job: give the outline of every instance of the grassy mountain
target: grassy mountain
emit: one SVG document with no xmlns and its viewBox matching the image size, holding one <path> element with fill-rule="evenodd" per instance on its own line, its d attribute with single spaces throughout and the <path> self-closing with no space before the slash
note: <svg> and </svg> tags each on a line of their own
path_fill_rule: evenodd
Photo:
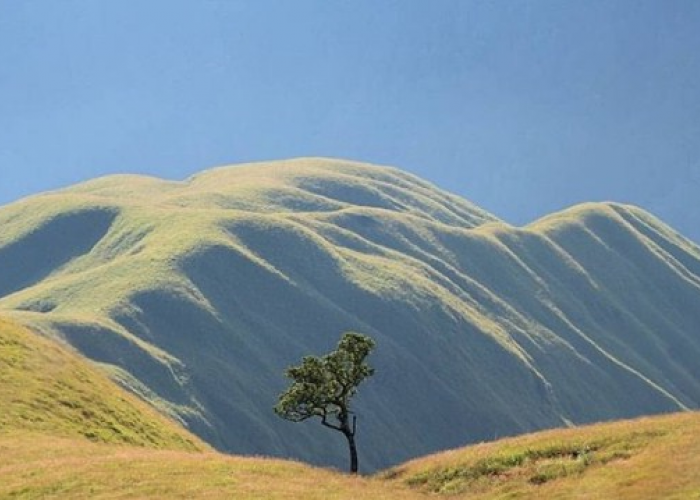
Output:
<svg viewBox="0 0 700 500">
<path fill-rule="evenodd" d="M 609 203 L 581 205 L 517 229 L 469 203 L 399 170 L 334 160 L 307 159 L 209 170 L 180 183 L 129 175 L 108 177 L 23 200 L 0 209 L 0 310 L 17 321 L 65 341 L 96 362 L 116 380 L 217 447 L 233 452 L 295 457 L 314 462 L 345 466 L 346 452 L 341 438 L 315 424 L 292 424 L 279 420 L 270 409 L 286 383 L 282 370 L 305 354 L 332 350 L 342 330 L 353 330 L 372 335 L 379 344 L 373 359 L 377 374 L 358 395 L 360 464 L 370 469 L 394 464 L 410 457 L 479 440 L 542 428 L 698 407 L 700 400 L 700 335 L 700 249 L 647 213 L 635 207 Z"/>
<path fill-rule="evenodd" d="M 700 413 L 686 413 L 526 435 L 449 451 L 404 464 L 369 478 L 355 477 L 292 462 L 260 458 L 226 456 L 213 451 L 188 449 L 178 440 L 125 444 L 122 440 L 106 439 L 99 442 L 83 434 L 64 431 L 61 418 L 52 418 L 52 426 L 43 426 L 40 433 L 6 425 L 0 433 L 0 498 L 167 498 L 374 499 L 466 498 L 568 498 L 597 499 L 696 498 L 700 493 Z M 50 359 L 69 359 L 69 364 L 83 368 L 81 383 L 63 390 L 62 399 L 83 398 L 86 383 L 98 384 L 102 392 L 119 395 L 120 391 L 75 356 L 22 334 L 21 342 L 49 353 Z M 0 390 L 17 378 L 46 385 L 47 364 L 32 366 L 25 364 L 0 381 Z M 125 423 L 125 428 L 140 436 L 139 420 L 159 419 L 143 405 L 135 409 L 141 418 Z M 117 414 L 129 396 L 123 394 L 105 405 Z M 45 414 L 39 405 L 32 405 L 25 414 L 41 419 Z M 9 345 L 6 322 L 2 330 L 3 345 Z M 2 361 L 10 359 L 6 347 L 0 354 Z M 80 425 L 71 425 L 72 430 L 81 429 Z"/>
</svg>

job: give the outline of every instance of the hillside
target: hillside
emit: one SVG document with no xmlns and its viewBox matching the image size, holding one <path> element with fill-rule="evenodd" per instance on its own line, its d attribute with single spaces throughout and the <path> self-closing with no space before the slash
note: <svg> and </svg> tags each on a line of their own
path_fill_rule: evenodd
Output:
<svg viewBox="0 0 700 500">
<path fill-rule="evenodd" d="M 76 355 L 3 319 L 0 323 L 0 406 L 3 410 L 0 431 L 0 498 L 166 498 L 375 499 L 467 498 L 491 499 L 510 495 L 519 498 L 647 499 L 652 498 L 695 498 L 700 492 L 700 414 L 694 412 L 531 434 L 439 453 L 404 464 L 369 478 L 357 478 L 296 463 L 262 458 L 233 457 L 212 452 L 142 403 L 119 389 Z"/>
<path fill-rule="evenodd" d="M 396 169 L 325 159 L 305 159 L 208 170 L 181 183 L 137 176 L 108 177 L 26 199 L 0 209 L 0 312 L 47 335 L 63 339 L 100 366 L 115 380 L 146 399 L 216 447 L 235 453 L 265 454 L 345 467 L 346 451 L 341 438 L 315 424 L 292 424 L 276 418 L 271 409 L 286 383 L 282 370 L 305 354 L 327 352 L 344 330 L 354 330 L 374 336 L 379 346 L 372 360 L 378 373 L 358 395 L 360 465 L 367 470 L 388 466 L 415 456 L 476 441 L 543 428 L 694 408 L 700 403 L 700 249 L 639 208 L 612 203 L 586 204 L 551 216 L 523 228 L 514 228 L 470 203 Z"/>
<path fill-rule="evenodd" d="M 195 498 L 344 499 L 363 498 L 384 499 L 457 498 L 502 498 L 505 494 L 522 498 L 617 498 L 621 499 L 692 498 L 700 494 L 700 414 L 686 413 L 532 434 L 440 453 L 404 464 L 370 478 L 357 478 L 296 463 L 269 459 L 227 456 L 207 450 L 206 446 L 106 379 L 102 373 L 68 350 L 4 319 L 0 321 L 0 498 Z"/>
<path fill-rule="evenodd" d="M 156 412 L 148 405 L 122 390 L 78 355 L 11 322 L 0 318 L 0 425 L 0 439 L 5 445 L 8 438 L 23 440 L 28 447 L 32 442 L 39 444 L 55 437 L 77 439 L 93 442 L 128 445 L 140 447 L 195 451 L 209 449 L 206 445 L 171 421 Z"/>
<path fill-rule="evenodd" d="M 401 485 L 389 484 L 376 479 L 356 478 L 340 473 L 282 460 L 228 456 L 213 452 L 200 453 L 99 444 L 62 438 L 45 438 L 41 440 L 0 437 L 0 498 L 53 498 L 58 499 L 93 498 L 110 498 L 187 499 L 198 498 L 221 499 L 319 500 L 334 499 L 406 499 L 425 498 L 421 494 Z"/>
<path fill-rule="evenodd" d="M 382 473 L 381 477 L 391 482 L 411 487 L 415 491 L 427 494 L 438 494 L 448 498 L 492 499 L 497 498 L 540 499 L 617 499 L 621 500 L 644 499 L 687 499 L 700 497 L 700 414 L 688 413 L 601 424 L 573 429 L 547 431 L 449 451 L 418 459 Z"/>
</svg>

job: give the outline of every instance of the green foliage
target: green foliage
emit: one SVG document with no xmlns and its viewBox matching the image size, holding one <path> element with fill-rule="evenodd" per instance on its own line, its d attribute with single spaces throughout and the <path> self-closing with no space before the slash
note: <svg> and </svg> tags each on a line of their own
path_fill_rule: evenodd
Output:
<svg viewBox="0 0 700 500">
<path fill-rule="evenodd" d="M 369 337 L 358 333 L 348 332 L 343 335 L 336 350 L 322 357 L 310 356 L 304 357 L 300 365 L 288 368 L 286 372 L 287 377 L 293 380 L 292 384 L 279 398 L 278 404 L 274 408 L 276 413 L 286 419 L 297 422 L 317 416 L 327 423 L 327 418 L 333 416 L 339 421 L 350 412 L 350 400 L 355 394 L 360 383 L 375 372 L 365 361 L 376 343 Z"/>
</svg>

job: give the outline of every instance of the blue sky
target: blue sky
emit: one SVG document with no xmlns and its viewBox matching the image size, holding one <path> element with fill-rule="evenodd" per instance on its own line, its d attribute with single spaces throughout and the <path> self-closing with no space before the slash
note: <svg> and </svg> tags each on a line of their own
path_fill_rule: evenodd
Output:
<svg viewBox="0 0 700 500">
<path fill-rule="evenodd" d="M 639 204 L 700 242 L 700 3 L 694 0 L 600 1 L 296 0 L 188 0 L 0 0 L 0 205 L 24 196 L 110 173 L 129 172 L 178 179 L 215 165 L 301 156 L 335 156 L 398 166 L 459 194 L 517 225 L 547 213 L 586 200 L 612 200 Z"/>
</svg>

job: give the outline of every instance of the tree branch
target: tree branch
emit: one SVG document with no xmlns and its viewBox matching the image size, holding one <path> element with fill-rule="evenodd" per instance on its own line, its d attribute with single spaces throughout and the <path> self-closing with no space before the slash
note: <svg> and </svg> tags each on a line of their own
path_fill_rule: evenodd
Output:
<svg viewBox="0 0 700 500">
<path fill-rule="evenodd" d="M 322 422 L 321 420 L 322 425 L 326 426 L 327 427 L 338 431 L 342 431 L 342 429 L 338 426 L 332 424 L 327 421 L 327 416 L 325 412 L 324 412 L 322 416 Z"/>
</svg>

